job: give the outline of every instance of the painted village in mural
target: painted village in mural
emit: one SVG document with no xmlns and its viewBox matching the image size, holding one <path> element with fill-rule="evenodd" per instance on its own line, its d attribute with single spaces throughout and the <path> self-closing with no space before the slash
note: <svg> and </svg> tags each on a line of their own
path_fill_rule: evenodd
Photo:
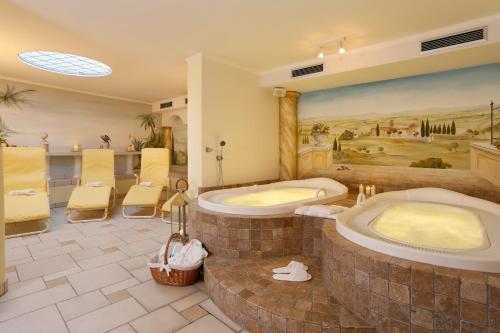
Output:
<svg viewBox="0 0 500 333">
<path fill-rule="evenodd" d="M 469 145 L 473 142 L 490 142 L 490 102 L 496 100 L 500 105 L 500 64 L 485 66 L 373 83 L 318 91 L 301 95 L 299 102 L 299 152 L 321 148 L 332 150 L 329 154 L 331 164 L 358 164 L 452 169 L 470 169 Z M 494 132 L 498 138 L 500 131 L 500 112 L 494 115 Z"/>
</svg>

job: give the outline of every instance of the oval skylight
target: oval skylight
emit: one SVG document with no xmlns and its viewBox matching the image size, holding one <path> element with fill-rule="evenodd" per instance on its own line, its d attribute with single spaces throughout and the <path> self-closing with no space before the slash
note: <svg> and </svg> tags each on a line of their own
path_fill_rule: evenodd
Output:
<svg viewBox="0 0 500 333">
<path fill-rule="evenodd" d="M 81 56 L 66 53 L 47 51 L 30 51 L 26 52 L 23 52 L 18 55 L 19 59 L 25 63 L 39 69 L 61 74 L 68 75 L 91 77 L 96 77 L 109 75 L 112 71 L 110 67 L 105 64 L 95 60 Z"/>
</svg>

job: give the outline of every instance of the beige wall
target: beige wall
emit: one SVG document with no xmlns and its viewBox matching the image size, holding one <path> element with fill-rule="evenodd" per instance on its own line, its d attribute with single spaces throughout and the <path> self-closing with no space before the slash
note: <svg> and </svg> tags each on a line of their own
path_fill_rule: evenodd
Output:
<svg viewBox="0 0 500 333">
<path fill-rule="evenodd" d="M 225 140 L 227 144 L 224 150 L 224 184 L 232 184 L 271 179 L 277 179 L 279 170 L 278 102 L 270 90 L 259 88 L 259 76 L 245 70 L 221 63 L 198 54 L 188 58 L 188 154 L 189 158 L 188 173 L 190 181 L 197 186 L 213 186 L 217 184 L 217 167 L 216 156 L 220 141 Z M 205 152 L 205 147 L 210 147 L 214 150 L 209 153 Z"/>
<path fill-rule="evenodd" d="M 51 151 L 69 151 L 70 144 L 81 143 L 83 148 L 98 147 L 101 143 L 99 136 L 107 133 L 112 139 L 111 147 L 117 151 L 124 150 L 130 143 L 129 136 L 146 137 L 148 133 L 139 127 L 140 122 L 135 117 L 140 114 L 151 112 L 151 106 L 146 104 L 140 104 L 73 92 L 16 82 L 0 80 L 0 90 L 4 90 L 6 83 L 18 89 L 34 89 L 38 91 L 25 96 L 30 100 L 22 106 L 22 110 L 0 106 L 0 114 L 9 127 L 17 132 L 8 139 L 9 143 L 17 145 L 36 146 L 40 145 L 40 133 L 45 132 L 49 135 L 48 139 Z"/>
</svg>

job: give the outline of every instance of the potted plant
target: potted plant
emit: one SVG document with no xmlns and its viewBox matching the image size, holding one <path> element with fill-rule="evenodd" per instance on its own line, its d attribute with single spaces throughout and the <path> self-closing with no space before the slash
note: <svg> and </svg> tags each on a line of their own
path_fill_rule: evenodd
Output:
<svg viewBox="0 0 500 333">
<path fill-rule="evenodd" d="M 497 139 L 493 144 L 495 145 L 497 150 L 500 150 L 500 139 Z"/>
<path fill-rule="evenodd" d="M 328 137 L 330 129 L 329 126 L 326 125 L 322 123 L 317 123 L 312 126 L 311 131 L 311 135 L 313 138 L 315 142 L 315 146 L 318 146 Z"/>
<path fill-rule="evenodd" d="M 18 90 L 16 91 L 15 87 L 7 84 L 4 91 L 0 91 L 0 106 L 4 105 L 6 108 L 14 107 L 22 111 L 22 104 L 27 103 L 29 100 L 24 96 L 27 94 L 32 93 L 37 91 L 32 89 Z M 7 139 L 10 134 L 16 133 L 8 127 L 0 116 L 0 146 L 8 146 Z"/>
<path fill-rule="evenodd" d="M 106 134 L 104 134 L 100 136 L 100 138 L 103 142 L 104 143 L 104 147 L 107 149 L 111 148 L 110 147 L 111 138 Z"/>
</svg>

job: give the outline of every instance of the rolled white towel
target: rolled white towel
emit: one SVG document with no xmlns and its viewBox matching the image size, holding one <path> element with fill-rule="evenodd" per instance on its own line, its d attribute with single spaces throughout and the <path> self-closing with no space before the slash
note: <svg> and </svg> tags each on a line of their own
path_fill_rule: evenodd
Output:
<svg viewBox="0 0 500 333">
<path fill-rule="evenodd" d="M 18 190 L 14 190 L 7 193 L 10 195 L 13 195 L 18 196 L 22 195 L 27 196 L 32 196 L 36 194 L 36 191 L 33 189 L 22 189 Z"/>
<path fill-rule="evenodd" d="M 312 205 L 311 207 L 310 205 L 308 211 L 313 214 L 317 214 L 322 216 L 326 216 L 332 214 L 333 214 L 339 211 L 338 208 L 334 207 L 335 206 L 319 205 Z"/>
<path fill-rule="evenodd" d="M 104 184 L 100 181 L 93 181 L 91 182 L 87 182 L 85 185 L 85 186 L 90 187 L 102 187 L 103 185 Z"/>
<path fill-rule="evenodd" d="M 151 182 L 145 181 L 140 183 L 141 186 L 145 186 L 149 187 L 153 186 L 153 183 Z"/>
</svg>

